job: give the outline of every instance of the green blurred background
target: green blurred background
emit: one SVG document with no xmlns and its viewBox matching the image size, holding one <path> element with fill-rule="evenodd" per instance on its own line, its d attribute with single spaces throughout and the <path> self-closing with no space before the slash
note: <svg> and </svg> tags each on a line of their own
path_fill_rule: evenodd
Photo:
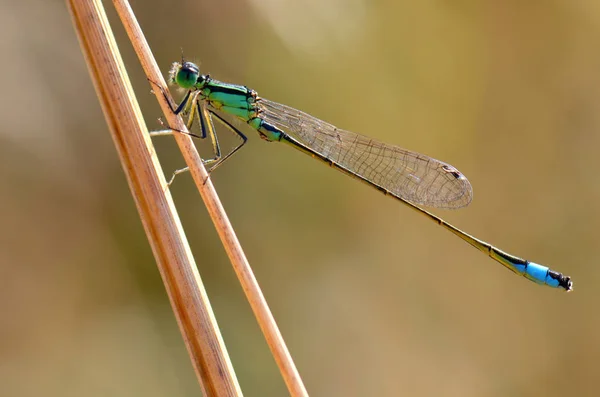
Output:
<svg viewBox="0 0 600 397">
<path fill-rule="evenodd" d="M 459 227 L 510 252 L 550 266 L 573 277 L 576 290 L 570 294 L 537 286 L 516 276 L 445 231 L 391 199 L 283 145 L 266 144 L 250 129 L 248 145 L 212 177 L 307 387 L 312 396 L 598 396 L 600 323 L 597 312 L 600 276 L 596 255 L 600 218 L 598 165 L 600 136 L 600 3 L 582 0 L 528 1 L 444 1 L 293 0 L 179 1 L 137 0 L 132 4 L 161 68 L 166 72 L 183 47 L 187 57 L 216 79 L 248 85 L 267 98 L 299 108 L 337 125 L 447 161 L 465 173 L 474 186 L 474 201 L 466 210 L 436 212 Z M 64 2 L 36 0 L 17 2 L 3 0 L 0 15 L 2 92 L 0 231 L 0 394 L 4 396 L 196 396 L 199 389 L 95 94 Z M 245 396 L 283 396 L 288 394 L 190 177 L 182 175 L 171 189 Z M 106 5 L 149 127 L 157 129 L 160 111 L 111 5 Z M 154 140 L 167 176 L 183 163 L 172 138 Z M 225 148 L 236 142 L 222 135 Z"/>
</svg>

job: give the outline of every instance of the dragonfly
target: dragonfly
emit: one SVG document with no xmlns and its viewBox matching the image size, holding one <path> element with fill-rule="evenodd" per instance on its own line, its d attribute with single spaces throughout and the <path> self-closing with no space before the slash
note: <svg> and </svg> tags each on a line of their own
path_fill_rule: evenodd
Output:
<svg viewBox="0 0 600 397">
<path fill-rule="evenodd" d="M 455 209 L 467 206 L 471 202 L 473 194 L 471 185 L 467 178 L 453 166 L 433 158 L 342 129 L 294 108 L 259 97 L 257 92 L 245 86 L 221 82 L 201 73 L 197 65 L 182 58 L 181 62 L 174 62 L 169 73 L 169 83 L 187 91 L 181 103 L 175 108 L 167 94 L 163 92 L 174 113 L 187 115 L 186 127 L 190 130 L 196 119 L 200 127 L 201 135 L 189 134 L 199 138 L 211 140 L 214 157 L 203 161 L 211 172 L 238 151 L 247 141 L 247 137 L 226 119 L 226 115 L 239 119 L 258 132 L 260 138 L 268 142 L 281 142 L 310 156 L 343 173 L 359 180 L 402 203 L 441 226 L 516 274 L 538 284 L 570 291 L 574 288 L 571 278 L 547 267 L 510 254 L 457 228 L 420 206 L 448 209 Z M 225 155 L 222 155 L 213 120 L 218 122 L 241 138 L 241 142 Z M 185 168 L 174 172 L 168 184 L 172 183 L 176 175 L 189 170 Z M 153 135 L 173 134 L 174 130 L 155 131 Z"/>
</svg>

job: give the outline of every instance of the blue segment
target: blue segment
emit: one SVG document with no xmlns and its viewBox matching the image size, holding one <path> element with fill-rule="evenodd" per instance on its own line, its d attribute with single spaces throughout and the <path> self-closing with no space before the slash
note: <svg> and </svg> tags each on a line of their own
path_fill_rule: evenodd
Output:
<svg viewBox="0 0 600 397">
<path fill-rule="evenodd" d="M 547 285 L 553 287 L 559 287 L 560 285 L 558 280 L 549 276 L 549 268 L 538 264 L 533 262 L 529 262 L 527 269 L 527 274 L 534 278 L 534 279 Z"/>
<path fill-rule="evenodd" d="M 539 284 L 555 288 L 562 288 L 568 291 L 572 291 L 572 282 L 570 278 L 558 272 L 552 270 L 545 266 L 516 257 L 491 247 L 490 257 L 498 261 L 512 271 L 523 276 L 529 280 Z"/>
<path fill-rule="evenodd" d="M 528 278 L 538 283 L 547 284 L 548 278 L 548 268 L 544 266 L 532 262 L 528 262 L 525 271 L 524 275 Z"/>
<path fill-rule="evenodd" d="M 556 288 L 561 287 L 569 291 L 573 288 L 569 287 L 565 287 L 561 285 L 557 279 L 551 277 L 547 277 L 546 282 L 545 284 L 552 287 Z"/>
</svg>

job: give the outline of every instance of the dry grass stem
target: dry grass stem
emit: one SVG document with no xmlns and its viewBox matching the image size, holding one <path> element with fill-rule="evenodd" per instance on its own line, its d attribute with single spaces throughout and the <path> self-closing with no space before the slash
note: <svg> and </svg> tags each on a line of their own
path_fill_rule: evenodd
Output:
<svg viewBox="0 0 600 397">
<path fill-rule="evenodd" d="M 93 81 L 142 221 L 186 345 L 205 396 L 241 396 L 242 394 L 188 244 L 169 192 L 165 187 L 166 183 L 151 142 L 147 130 L 100 0 L 68 0 L 67 4 Z"/>
</svg>

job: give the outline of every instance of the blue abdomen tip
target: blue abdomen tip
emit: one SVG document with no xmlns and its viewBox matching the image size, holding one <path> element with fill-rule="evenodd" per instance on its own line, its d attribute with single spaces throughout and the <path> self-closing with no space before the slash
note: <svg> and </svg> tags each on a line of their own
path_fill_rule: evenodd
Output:
<svg viewBox="0 0 600 397">
<path fill-rule="evenodd" d="M 562 288 L 570 292 L 573 288 L 571 278 L 560 273 L 552 270 L 545 266 L 532 262 L 528 262 L 525 272 L 528 277 L 534 281 L 556 288 Z"/>
</svg>

